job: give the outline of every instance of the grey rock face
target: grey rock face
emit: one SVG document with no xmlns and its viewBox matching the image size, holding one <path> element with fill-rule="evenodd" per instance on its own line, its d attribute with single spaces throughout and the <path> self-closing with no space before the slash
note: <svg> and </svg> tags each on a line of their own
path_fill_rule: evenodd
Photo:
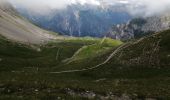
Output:
<svg viewBox="0 0 170 100">
<path fill-rule="evenodd" d="M 161 16 L 157 16 L 145 18 L 137 18 L 133 19 L 127 23 L 123 24 L 114 25 L 108 34 L 110 36 L 114 38 L 125 40 L 135 38 L 139 38 L 146 35 L 157 32 L 169 29 L 170 27 L 170 15 L 163 15 Z"/>
<path fill-rule="evenodd" d="M 111 8 L 103 9 L 103 8 L 90 5 L 71 5 L 66 8 L 67 9 L 57 10 L 57 9 L 53 11 L 50 14 L 42 16 L 42 15 L 33 14 L 26 10 L 19 8 L 21 9 L 18 9 L 20 13 L 39 26 L 43 28 L 57 32 L 58 32 L 63 35 L 76 36 L 83 37 L 83 36 L 102 37 L 106 35 L 103 33 L 107 33 L 110 28 L 115 24 L 125 23 L 126 22 L 131 19 L 131 16 L 126 12 L 122 10 L 118 12 L 116 8 Z"/>
</svg>

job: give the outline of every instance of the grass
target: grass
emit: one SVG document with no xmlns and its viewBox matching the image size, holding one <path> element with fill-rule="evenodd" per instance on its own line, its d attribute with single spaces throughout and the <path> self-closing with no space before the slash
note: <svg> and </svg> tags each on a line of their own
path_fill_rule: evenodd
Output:
<svg viewBox="0 0 170 100">
<path fill-rule="evenodd" d="M 103 38 L 101 41 L 91 45 L 86 45 L 81 48 L 74 54 L 72 58 L 68 59 L 69 61 L 70 62 L 71 62 L 84 59 L 93 58 L 103 54 L 109 50 L 122 44 L 122 42 L 118 40 L 115 40 L 107 38 Z"/>
<path fill-rule="evenodd" d="M 168 31 L 159 35 L 148 37 L 140 42 L 136 43 L 130 43 L 129 47 L 127 47 L 119 51 L 116 56 L 112 58 L 109 62 L 95 69 L 82 72 L 69 73 L 57 74 L 52 74 L 48 72 L 51 72 L 67 70 L 72 70 L 85 68 L 92 67 L 106 60 L 111 53 L 115 50 L 118 45 L 123 44 L 119 41 L 115 41 L 110 39 L 106 39 L 80 38 L 74 38 L 62 41 L 54 41 L 48 44 L 40 46 L 33 46 L 40 49 L 40 51 L 35 49 L 35 48 L 13 42 L 7 40 L 0 36 L 0 99 L 5 100 L 10 100 L 8 99 L 17 100 L 52 100 L 56 99 L 61 98 L 68 100 L 86 100 L 90 98 L 84 97 L 78 94 L 87 91 L 92 91 L 98 96 L 91 99 L 99 99 L 100 96 L 105 96 L 111 93 L 117 97 L 122 97 L 125 95 L 133 99 L 141 99 L 152 98 L 160 100 L 166 100 L 170 99 L 170 84 L 170 76 L 169 59 L 165 55 L 169 54 L 169 47 L 166 46 L 170 43 L 168 38 L 170 32 Z M 156 67 L 158 66 L 143 66 L 142 64 L 136 65 L 131 64 L 127 63 L 120 63 L 123 61 L 128 61 L 131 59 L 138 57 L 141 53 L 144 47 L 148 47 L 148 51 L 150 51 L 150 44 L 154 43 L 161 38 L 160 45 L 160 50 L 161 62 L 164 66 Z M 72 56 L 76 55 L 74 59 L 81 59 L 72 62 L 68 64 L 63 62 L 63 60 L 74 57 Z M 70 95 L 67 90 L 68 88 L 75 93 L 74 95 Z M 82 52 L 75 54 L 79 50 Z"/>
</svg>

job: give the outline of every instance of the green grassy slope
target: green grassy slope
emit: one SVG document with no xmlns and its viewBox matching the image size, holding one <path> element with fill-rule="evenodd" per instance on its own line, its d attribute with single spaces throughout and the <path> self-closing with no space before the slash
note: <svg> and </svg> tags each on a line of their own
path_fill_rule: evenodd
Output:
<svg viewBox="0 0 170 100">
<path fill-rule="evenodd" d="M 46 96 L 47 88 L 52 89 L 53 85 L 55 91 L 55 88 L 57 92 L 53 94 L 55 99 L 59 95 L 60 95 L 64 98 L 72 98 L 67 94 L 62 92 L 66 87 L 67 89 L 67 83 L 71 82 L 70 81 L 69 79 L 64 79 L 68 76 L 58 76 L 50 74 L 51 71 L 57 71 L 61 70 L 59 67 L 63 66 L 62 61 L 73 56 L 75 52 L 84 46 L 100 44 L 102 40 L 102 39 L 73 38 L 69 38 L 65 40 L 54 41 L 42 46 L 29 44 L 31 45 L 25 45 L 7 40 L 3 37 L 0 37 L 0 91 L 0 97 L 1 99 L 18 98 L 21 96 L 28 95 L 28 96 L 22 98 L 34 98 L 32 99 L 41 98 L 41 96 L 43 96 L 48 98 L 48 92 Z M 108 40 L 111 42 L 103 42 L 102 45 L 109 46 L 110 48 L 120 44 L 121 42 L 116 41 L 108 39 L 105 40 L 109 41 Z M 35 90 L 40 88 L 42 87 L 43 88 L 43 86 L 45 90 L 43 93 L 43 89 L 39 94 L 34 94 Z M 71 81 L 75 77 L 74 75 L 70 77 Z M 23 91 L 19 93 L 20 89 L 23 89 Z M 60 84 L 60 82 L 64 82 L 64 84 Z M 81 97 L 76 97 L 79 98 L 83 98 Z M 39 85 L 42 84 L 44 85 Z"/>
<path fill-rule="evenodd" d="M 65 40 L 60 41 L 54 41 L 45 45 L 40 46 L 38 45 L 31 45 L 33 44 L 26 45 L 14 42 L 12 42 L 8 40 L 3 37 L 1 37 L 0 40 L 0 56 L 2 60 L 0 64 L 2 66 L 10 66 L 15 67 L 13 66 L 18 66 L 23 67 L 21 66 L 28 67 L 34 66 L 45 67 L 54 67 L 60 63 L 63 60 L 67 58 L 69 58 L 80 48 L 85 45 L 90 45 L 97 42 L 97 41 L 90 42 L 85 40 L 84 41 L 70 42 L 76 40 L 74 39 L 69 39 L 69 41 Z M 57 55 L 58 51 L 60 53 Z"/>
<path fill-rule="evenodd" d="M 83 75 L 100 79 L 105 79 L 105 82 L 109 82 L 107 85 L 110 86 L 109 90 L 120 93 L 127 93 L 133 97 L 134 93 L 135 94 L 139 95 L 137 96 L 143 98 L 151 97 L 159 99 L 170 99 L 170 84 L 169 86 L 170 78 L 170 60 L 169 56 L 170 50 L 169 46 L 170 42 L 169 40 L 170 38 L 170 33 L 169 29 L 168 31 L 161 32 L 154 35 L 148 36 L 139 40 L 132 42 L 130 42 L 123 46 L 121 48 L 106 64 L 101 66 L 96 69 L 84 72 L 79 75 Z M 93 63 L 93 61 L 97 61 L 99 62 L 102 60 L 97 58 L 92 61 L 89 63 Z M 98 58 L 103 58 L 109 55 L 109 53 L 101 56 Z M 116 84 L 117 80 L 119 82 Z M 108 84 L 112 84 L 113 85 L 108 85 Z M 110 53 L 112 52 L 114 51 L 110 51 Z"/>
<path fill-rule="evenodd" d="M 167 31 L 161 32 L 154 35 L 148 36 L 136 41 L 131 42 L 127 43 L 118 50 L 115 54 L 106 64 L 99 66 L 99 67 L 92 70 L 89 70 L 81 72 L 68 73 L 64 73 L 60 75 L 55 74 L 57 75 L 55 76 L 64 76 L 75 81 L 74 85 L 67 85 L 73 88 L 79 88 L 88 89 L 101 93 L 106 93 L 110 92 L 114 93 L 118 95 L 126 94 L 132 98 L 138 98 L 143 99 L 150 98 L 167 100 L 170 99 L 170 84 L 169 86 L 170 78 L 170 69 L 169 56 L 168 56 L 170 52 L 169 44 L 170 32 L 169 30 Z M 94 58 L 89 58 L 85 60 L 81 61 L 77 61 L 69 64 L 66 68 L 70 69 L 73 68 L 77 68 L 76 66 L 80 66 L 78 68 L 85 68 L 92 67 L 102 62 L 109 57 L 111 53 L 112 53 L 116 50 L 115 49 L 109 50 L 105 53 L 98 56 Z M 81 86 L 79 81 L 83 81 L 86 85 Z M 75 80 L 80 80 L 78 81 Z"/>
<path fill-rule="evenodd" d="M 118 40 L 114 40 L 107 38 L 103 38 L 103 39 L 96 43 L 91 45 L 86 45 L 81 48 L 76 52 L 75 53 L 69 60 L 68 58 L 69 62 L 70 62 L 84 59 L 93 58 L 95 57 L 103 54 L 107 51 L 114 47 L 116 47 L 122 44 L 122 42 Z"/>
<path fill-rule="evenodd" d="M 95 69 L 77 72 L 55 74 L 50 72 L 55 72 L 69 70 L 74 70 L 86 68 L 93 67 L 105 61 L 114 52 L 115 52 L 117 44 L 121 44 L 121 42 L 116 42 L 116 46 L 114 43 L 116 41 L 110 42 L 104 42 L 100 39 L 76 39 L 74 38 L 62 41 L 55 41 L 45 45 L 41 46 L 28 46 L 8 41 L 3 38 L 0 39 L 0 99 L 7 100 L 11 99 L 24 100 L 52 100 L 56 99 L 61 98 L 68 100 L 83 100 L 89 99 L 94 100 L 99 99 L 106 97 L 112 99 L 120 99 L 127 98 L 146 100 L 144 99 L 151 98 L 161 100 L 168 100 L 170 97 L 170 84 L 169 86 L 170 80 L 169 55 L 169 35 L 170 31 L 166 31 L 155 35 L 147 37 L 138 41 L 131 42 L 118 47 L 119 49 L 111 59 L 106 63 L 96 68 Z M 73 57 L 75 59 L 82 58 L 84 59 L 74 61 L 69 63 L 64 63 L 63 60 Z M 73 55 L 84 46 L 88 46 L 74 57 Z M 135 59 L 139 58 L 143 61 L 135 63 L 130 59 Z M 86 54 L 87 49 L 94 56 Z M 95 51 L 99 51 L 103 51 L 99 54 L 95 55 Z M 144 64 L 143 62 L 145 61 L 148 62 L 143 58 L 149 59 L 148 63 Z M 103 45 L 104 43 L 104 48 L 107 47 L 107 50 L 103 49 Z M 143 53 L 148 53 L 144 56 Z M 91 94 L 94 96 L 88 96 Z M 159 59 L 159 65 L 158 62 L 158 57 Z M 110 48 L 113 46 L 115 48 Z M 159 46 L 159 51 L 157 50 Z"/>
<path fill-rule="evenodd" d="M 118 64 L 129 66 L 145 66 L 162 67 L 166 67 L 170 66 L 170 56 L 169 58 L 170 48 L 170 31 L 166 31 L 149 36 L 142 38 L 134 42 L 132 42 L 122 48 L 123 49 L 119 51 L 115 57 L 115 60 L 113 57 L 112 62 L 114 59 L 114 61 L 116 60 Z"/>
<path fill-rule="evenodd" d="M 91 42 L 93 41 L 89 42 L 93 44 L 87 45 L 85 45 L 80 48 L 80 49 L 75 52 L 73 56 L 69 58 L 62 61 L 62 63 L 53 69 L 52 68 L 52 72 L 54 70 L 60 71 L 71 70 L 79 70 L 92 67 L 98 64 L 103 62 L 106 58 L 107 60 L 107 55 L 106 57 L 102 57 L 100 62 L 93 60 L 94 59 L 99 57 L 104 54 L 109 52 L 110 54 L 110 50 L 112 50 L 116 48 L 120 45 L 123 44 L 122 42 L 118 40 L 113 40 L 108 38 L 105 38 L 101 39 L 97 39 L 95 43 L 92 43 L 95 41 Z M 94 63 L 89 63 L 92 61 Z M 88 40 L 87 43 L 89 40 L 88 38 Z"/>
</svg>

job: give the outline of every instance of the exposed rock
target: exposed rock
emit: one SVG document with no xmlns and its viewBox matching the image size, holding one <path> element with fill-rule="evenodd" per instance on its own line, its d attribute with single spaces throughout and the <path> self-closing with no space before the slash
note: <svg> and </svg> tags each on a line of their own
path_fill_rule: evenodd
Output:
<svg viewBox="0 0 170 100">
<path fill-rule="evenodd" d="M 40 90 L 36 89 L 33 91 L 37 92 Z"/>
<path fill-rule="evenodd" d="M 114 25 L 110 31 L 107 35 L 107 36 L 118 39 L 125 40 L 131 39 L 133 38 L 137 38 L 153 33 L 169 29 L 170 27 L 170 15 L 166 14 L 161 16 L 156 16 L 145 18 L 137 18 L 133 19 L 130 21 L 124 24 L 122 24 Z"/>
<path fill-rule="evenodd" d="M 170 55 L 167 55 L 167 57 L 170 57 Z"/>
<path fill-rule="evenodd" d="M 72 89 L 68 88 L 66 88 L 65 91 L 66 93 L 72 96 L 77 96 L 90 99 L 105 100 L 133 100 L 131 99 L 130 98 L 127 94 L 122 94 L 121 96 L 117 96 L 113 94 L 115 93 L 110 92 L 105 95 L 99 94 L 92 91 L 76 91 Z"/>
<path fill-rule="evenodd" d="M 82 37 L 85 36 L 100 37 L 104 37 L 105 35 L 108 31 L 113 25 L 113 24 L 117 24 L 124 23 L 131 19 L 131 17 L 128 13 L 123 10 L 117 10 L 117 7 L 110 7 L 106 9 L 103 9 L 103 8 L 90 5 L 80 5 L 76 4 L 78 5 L 70 5 L 66 8 L 61 10 L 57 10 L 57 9 L 53 11 L 50 14 L 42 16 L 43 15 L 34 14 L 27 10 L 23 8 L 19 8 L 18 11 L 27 18 L 38 25 L 39 26 L 43 28 L 57 32 L 58 32 L 63 35 L 76 36 Z"/>
</svg>

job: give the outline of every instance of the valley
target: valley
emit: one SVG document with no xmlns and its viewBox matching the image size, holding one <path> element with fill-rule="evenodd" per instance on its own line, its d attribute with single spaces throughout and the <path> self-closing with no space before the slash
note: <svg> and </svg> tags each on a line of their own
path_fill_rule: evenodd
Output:
<svg viewBox="0 0 170 100">
<path fill-rule="evenodd" d="M 163 54 L 160 54 L 161 58 L 158 65 L 158 60 L 151 59 L 152 63 L 150 65 L 149 61 L 143 65 L 143 63 L 133 63 L 133 59 L 141 57 L 150 58 L 150 56 L 140 56 L 140 51 L 136 45 L 136 49 L 139 54 L 134 55 L 129 52 L 128 53 L 129 56 L 124 56 L 127 50 L 133 46 L 139 43 L 146 43 L 142 40 L 137 42 L 128 43 L 118 47 L 114 47 L 114 46 L 109 49 L 105 50 L 104 49 L 105 53 L 86 58 L 78 59 L 74 60 L 70 59 L 63 62 L 63 60 L 74 57 L 76 56 L 73 56 L 78 50 L 80 54 L 84 51 L 79 50 L 85 45 L 93 45 L 90 43 L 99 43 L 103 40 L 88 40 L 84 39 L 83 42 L 79 40 L 69 40 L 69 42 L 63 41 L 58 42 L 54 42 L 38 47 L 40 51 L 30 47 L 29 45 L 27 46 L 20 44 L 1 38 L 0 55 L 1 60 L 0 64 L 1 68 L 1 73 L 0 78 L 1 80 L 0 93 L 4 95 L 0 96 L 1 99 L 25 99 L 29 98 L 36 99 L 55 99 L 59 98 L 68 99 L 91 99 L 112 98 L 122 98 L 120 99 L 127 98 L 124 100 L 137 99 L 145 99 L 149 98 L 156 99 L 164 99 L 169 98 L 169 65 L 169 60 L 168 54 L 169 49 L 164 45 L 170 42 L 165 38 L 169 38 L 169 31 L 167 31 L 154 36 L 156 41 L 157 36 L 162 39 L 159 44 L 164 52 Z M 60 51 L 58 58 L 56 60 L 56 56 L 59 49 Z M 152 38 L 151 36 L 145 39 Z M 94 50 L 90 48 L 91 52 Z M 159 57 L 158 53 L 155 55 Z M 139 61 L 145 61 L 144 59 Z M 126 63 L 127 60 L 130 63 Z M 108 47 L 107 44 L 104 46 Z M 158 66 L 153 65 L 157 64 Z"/>
<path fill-rule="evenodd" d="M 104 36 L 104 38 L 83 36 L 81 37 L 76 37 L 63 35 L 42 29 L 32 23 L 20 15 L 9 3 L 4 0 L 0 0 L 0 5 L 0 77 L 0 99 L 3 100 L 169 100 L 170 98 L 170 34 L 168 17 L 162 19 L 162 21 L 155 22 L 160 24 L 152 24 L 153 21 L 147 21 L 139 19 L 134 19 L 128 24 L 124 25 L 122 24 L 114 27 L 116 32 L 116 34 L 123 34 L 121 32 L 125 31 L 123 37 L 129 35 L 125 33 L 127 29 L 132 30 L 138 29 L 133 33 L 128 33 L 133 35 L 141 32 L 142 36 L 130 39 L 132 38 L 121 39 L 120 35 L 115 36 L 119 38 L 114 39 Z M 153 25 L 154 32 L 143 27 L 151 24 Z M 144 29 L 146 29 L 148 33 L 143 35 Z M 160 30 L 156 30 L 154 29 L 160 26 Z M 166 26 L 162 28 L 162 24 Z M 113 36 L 113 33 L 109 34 Z"/>
</svg>

